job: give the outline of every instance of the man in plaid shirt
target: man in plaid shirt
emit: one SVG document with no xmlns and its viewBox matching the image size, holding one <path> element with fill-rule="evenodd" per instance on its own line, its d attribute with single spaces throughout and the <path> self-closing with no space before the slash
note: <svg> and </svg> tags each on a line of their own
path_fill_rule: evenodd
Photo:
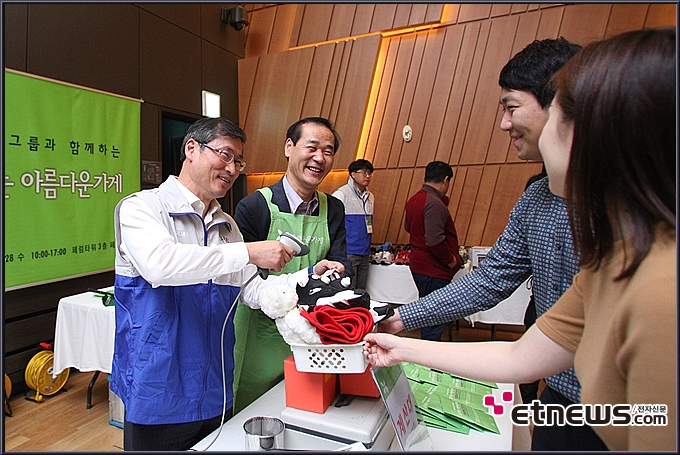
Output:
<svg viewBox="0 0 680 455">
<path fill-rule="evenodd" d="M 568 288 L 579 269 L 574 254 L 572 237 L 564 199 L 550 193 L 547 177 L 532 184 L 523 194 L 511 212 L 506 228 L 478 268 L 452 283 L 398 309 L 394 317 L 382 322 L 379 327 L 380 331 L 392 333 L 445 323 L 491 308 L 510 296 L 526 279 L 533 275 L 533 289 L 537 318 L 546 312 Z M 500 125 L 501 130 L 508 132 L 520 159 L 542 161 L 538 146 L 538 139 L 548 117 L 548 109 L 555 94 L 549 80 L 581 47 L 562 39 L 549 39 L 533 42 L 513 57 L 501 71 L 499 82 L 502 90 L 500 102 L 504 112 Z M 589 426 L 536 426 L 533 431 L 532 450 L 607 450 L 605 445 Z M 540 398 L 541 403 L 567 405 L 580 402 L 580 385 L 572 368 L 545 379 L 547 386 Z"/>
</svg>

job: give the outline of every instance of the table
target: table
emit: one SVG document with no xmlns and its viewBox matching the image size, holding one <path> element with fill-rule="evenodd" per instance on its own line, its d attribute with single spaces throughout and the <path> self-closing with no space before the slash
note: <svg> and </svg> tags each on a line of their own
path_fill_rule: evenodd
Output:
<svg viewBox="0 0 680 455">
<path fill-rule="evenodd" d="M 526 281 L 516 289 L 514 293 L 507 298 L 488 310 L 479 312 L 466 317 L 473 327 L 475 322 L 491 324 L 523 325 L 525 312 L 529 302 L 531 294 L 529 287 L 529 280 Z"/>
<path fill-rule="evenodd" d="M 472 430 L 468 436 L 432 428 L 428 428 L 435 450 L 440 451 L 497 451 L 530 450 L 530 439 L 528 427 L 512 426 L 509 409 L 503 416 L 496 416 L 496 422 L 502 434 L 482 433 Z M 243 424 L 248 418 L 255 416 L 270 416 L 279 417 L 285 405 L 285 385 L 283 380 L 224 424 L 221 429 L 216 430 L 194 446 L 191 450 L 204 451 L 219 432 L 219 435 L 208 451 L 244 451 L 245 439 Z M 521 397 L 517 385 L 498 383 L 499 388 L 494 390 L 494 394 L 500 403 L 502 391 L 513 390 L 515 403 L 521 403 Z M 303 447 L 308 450 L 337 450 L 339 444 L 319 437 L 318 447 Z M 285 449 L 298 448 L 294 439 L 294 433 L 286 429 L 284 435 Z M 395 438 L 391 445 L 390 450 L 400 450 L 398 442 Z M 392 424 L 388 420 L 387 425 Z"/>
<path fill-rule="evenodd" d="M 388 265 L 374 264 L 370 264 L 369 269 L 366 289 L 372 300 L 388 303 L 403 304 L 409 303 L 419 299 L 418 291 L 412 276 L 408 265 L 400 265 L 394 264 Z"/>
<path fill-rule="evenodd" d="M 87 402 L 87 409 L 91 408 L 91 394 L 92 388 L 100 372 L 111 373 L 115 334 L 115 306 L 104 306 L 101 298 L 90 291 L 60 299 L 57 310 L 54 345 L 53 378 L 67 368 L 73 367 L 82 372 L 95 371 L 93 378 L 88 387 Z M 113 287 L 101 290 L 112 291 Z"/>
<path fill-rule="evenodd" d="M 406 265 L 393 265 L 370 264 L 366 290 L 373 300 L 387 303 L 400 304 L 406 304 L 418 300 L 418 291 L 411 274 L 410 268 Z M 492 325 L 492 339 L 495 339 L 495 325 L 499 324 L 508 325 L 523 325 L 525 312 L 531 293 L 529 289 L 527 280 L 509 297 L 490 309 L 464 317 L 473 327 L 475 322 L 485 323 Z M 469 268 L 463 267 L 454 275 L 452 282 L 469 273 Z"/>
</svg>

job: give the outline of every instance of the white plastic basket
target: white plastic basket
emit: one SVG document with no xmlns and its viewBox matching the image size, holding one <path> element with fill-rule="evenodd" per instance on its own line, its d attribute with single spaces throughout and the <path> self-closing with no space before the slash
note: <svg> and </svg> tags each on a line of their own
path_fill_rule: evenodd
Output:
<svg viewBox="0 0 680 455">
<path fill-rule="evenodd" d="M 316 344 L 312 345 L 308 344 L 291 344 L 291 348 L 293 352 L 296 368 L 300 372 L 356 373 L 363 373 L 366 369 L 368 362 L 363 353 L 363 349 L 364 341 L 356 344 Z"/>
</svg>

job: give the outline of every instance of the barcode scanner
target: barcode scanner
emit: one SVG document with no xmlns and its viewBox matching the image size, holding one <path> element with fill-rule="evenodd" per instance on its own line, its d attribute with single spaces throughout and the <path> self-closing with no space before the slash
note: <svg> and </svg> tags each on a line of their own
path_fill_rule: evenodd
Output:
<svg viewBox="0 0 680 455">
<path fill-rule="evenodd" d="M 294 253 L 294 257 L 299 257 L 307 255 L 310 251 L 308 246 L 303 243 L 296 237 L 294 235 L 287 232 L 283 232 L 279 230 L 279 237 L 276 239 L 283 244 L 293 249 Z M 269 274 L 269 270 L 258 267 L 258 274 L 261 278 L 266 280 Z"/>
</svg>

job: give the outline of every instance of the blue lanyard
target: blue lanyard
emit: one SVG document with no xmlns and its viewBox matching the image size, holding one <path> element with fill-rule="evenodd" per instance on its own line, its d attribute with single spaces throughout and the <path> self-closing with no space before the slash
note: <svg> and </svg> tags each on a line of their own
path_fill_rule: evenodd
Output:
<svg viewBox="0 0 680 455">
<path fill-rule="evenodd" d="M 369 198 L 368 192 L 369 191 L 365 190 L 366 195 L 366 199 L 362 198 L 356 187 L 354 183 L 353 182 L 351 186 L 353 191 L 357 197 L 362 203 L 362 208 L 364 212 L 364 213 L 367 217 L 368 215 L 365 208 Z"/>
</svg>

